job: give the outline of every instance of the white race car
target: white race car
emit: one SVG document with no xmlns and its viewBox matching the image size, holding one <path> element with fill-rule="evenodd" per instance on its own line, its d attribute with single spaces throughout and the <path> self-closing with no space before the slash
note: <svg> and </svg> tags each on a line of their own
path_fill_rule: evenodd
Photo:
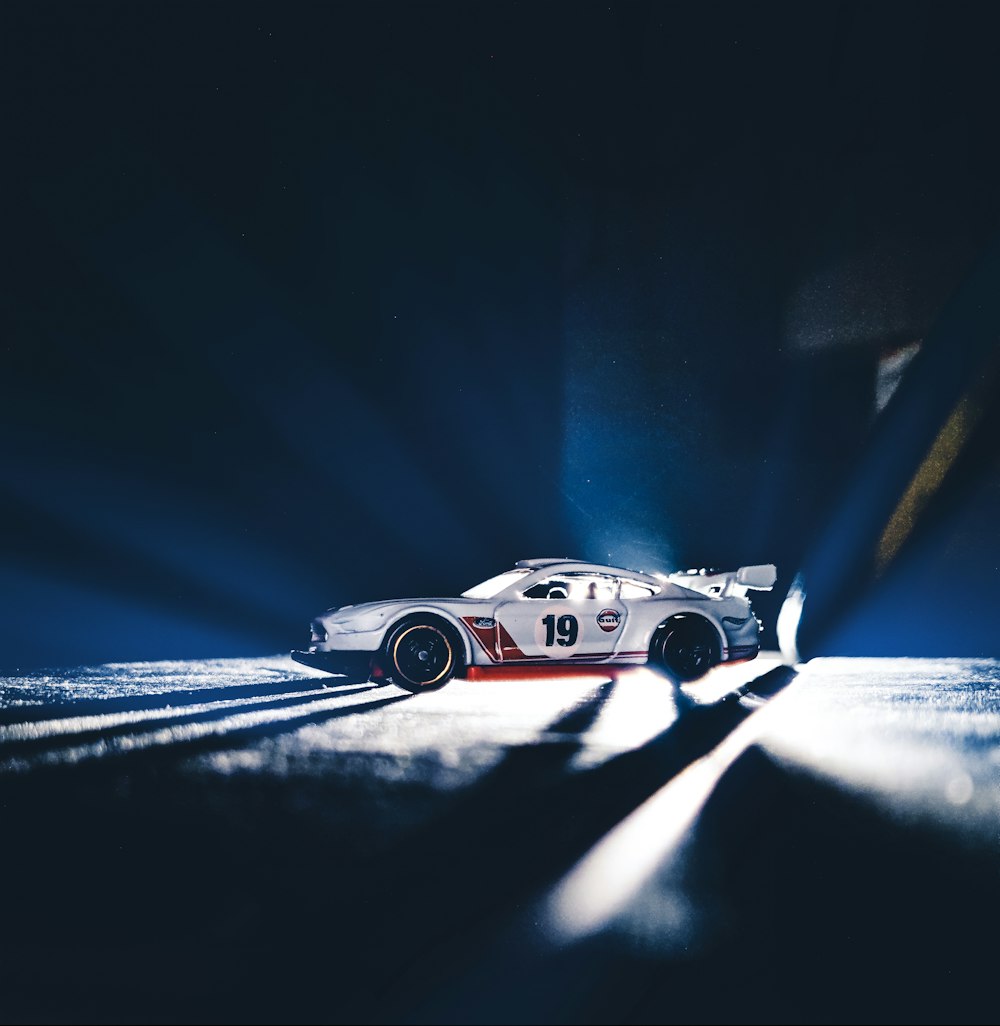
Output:
<svg viewBox="0 0 1000 1026">
<path fill-rule="evenodd" d="M 328 610 L 312 621 L 310 648 L 290 653 L 299 663 L 356 679 L 389 681 L 413 693 L 435 690 L 473 666 L 634 665 L 649 663 L 683 681 L 697 679 L 717 663 L 751 659 L 758 655 L 760 626 L 747 599 L 747 589 L 771 590 L 777 577 L 773 564 L 742 567 L 733 572 L 693 571 L 656 575 L 565 559 L 542 558 L 518 561 L 514 568 L 473 587 L 457 598 L 378 601 Z"/>
</svg>

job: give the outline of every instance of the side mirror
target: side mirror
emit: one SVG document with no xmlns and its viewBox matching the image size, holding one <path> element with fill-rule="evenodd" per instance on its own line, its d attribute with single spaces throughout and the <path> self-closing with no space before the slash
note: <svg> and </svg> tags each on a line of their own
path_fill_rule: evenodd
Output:
<svg viewBox="0 0 1000 1026">
<path fill-rule="evenodd" d="M 770 590 L 776 582 L 776 567 L 771 564 L 740 567 L 737 572 L 735 584 L 749 588 L 760 590 Z"/>
</svg>

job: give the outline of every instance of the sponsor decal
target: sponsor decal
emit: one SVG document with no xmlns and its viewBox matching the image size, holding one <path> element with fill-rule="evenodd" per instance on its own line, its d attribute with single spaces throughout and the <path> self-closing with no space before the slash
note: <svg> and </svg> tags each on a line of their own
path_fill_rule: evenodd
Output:
<svg viewBox="0 0 1000 1026">
<path fill-rule="evenodd" d="M 611 608 L 605 608 L 597 615 L 596 620 L 599 627 L 605 632 L 613 632 L 619 627 L 621 620 L 621 615 L 618 610 Z"/>
<path fill-rule="evenodd" d="M 480 629 L 490 629 L 495 628 L 496 622 L 492 617 L 475 617 L 472 625 Z"/>
</svg>

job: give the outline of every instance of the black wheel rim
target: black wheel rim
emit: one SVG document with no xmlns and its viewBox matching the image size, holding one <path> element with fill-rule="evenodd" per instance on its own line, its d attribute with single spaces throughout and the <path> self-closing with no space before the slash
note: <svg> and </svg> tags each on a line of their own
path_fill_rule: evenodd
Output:
<svg viewBox="0 0 1000 1026">
<path fill-rule="evenodd" d="M 442 681 L 452 668 L 454 659 L 452 646 L 443 632 L 437 628 L 429 625 L 414 625 L 403 630 L 395 640 L 392 650 L 392 660 L 396 668 L 406 681 L 414 685 L 429 686 Z"/>
<path fill-rule="evenodd" d="M 678 628 L 665 639 L 663 651 L 663 660 L 667 667 L 682 677 L 695 677 L 707 672 L 712 663 L 713 647 L 711 639 L 702 633 Z"/>
</svg>

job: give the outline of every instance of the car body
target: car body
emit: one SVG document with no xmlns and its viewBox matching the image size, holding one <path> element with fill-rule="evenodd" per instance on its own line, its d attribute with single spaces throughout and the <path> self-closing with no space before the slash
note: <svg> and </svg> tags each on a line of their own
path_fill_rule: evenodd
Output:
<svg viewBox="0 0 1000 1026">
<path fill-rule="evenodd" d="M 312 620 L 310 648 L 291 652 L 292 657 L 305 665 L 361 679 L 388 680 L 412 692 L 435 690 L 470 667 L 503 666 L 657 665 L 681 680 L 696 679 L 717 663 L 751 659 L 758 655 L 760 624 L 751 611 L 747 589 L 769 590 L 777 579 L 774 565 L 747 566 L 729 573 L 701 570 L 656 575 L 569 559 L 528 559 L 456 597 L 379 601 L 331 609 Z"/>
</svg>

